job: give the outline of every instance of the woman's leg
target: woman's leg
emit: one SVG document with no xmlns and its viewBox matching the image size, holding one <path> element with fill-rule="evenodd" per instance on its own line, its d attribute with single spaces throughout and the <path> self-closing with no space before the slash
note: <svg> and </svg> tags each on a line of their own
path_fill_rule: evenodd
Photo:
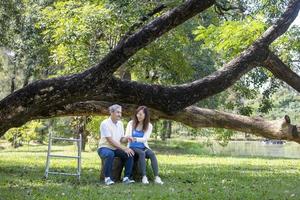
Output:
<svg viewBox="0 0 300 200">
<path fill-rule="evenodd" d="M 153 151 L 149 149 L 146 149 L 145 153 L 145 157 L 148 158 L 150 158 L 151 162 L 152 169 L 155 176 L 158 176 L 158 164 L 157 159 Z"/>
<path fill-rule="evenodd" d="M 141 149 L 137 148 L 132 148 L 132 149 L 138 156 L 138 161 L 140 168 L 140 172 L 142 176 L 146 176 L 146 166 L 145 155 L 145 151 Z"/>
</svg>

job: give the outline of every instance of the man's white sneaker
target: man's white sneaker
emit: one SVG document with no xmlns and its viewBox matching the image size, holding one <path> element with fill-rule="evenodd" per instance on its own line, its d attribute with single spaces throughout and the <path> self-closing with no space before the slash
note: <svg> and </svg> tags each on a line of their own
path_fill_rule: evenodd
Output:
<svg viewBox="0 0 300 200">
<path fill-rule="evenodd" d="M 162 184 L 160 185 L 164 184 L 160 177 L 158 176 L 156 176 L 154 182 L 158 184 Z"/>
<path fill-rule="evenodd" d="M 116 182 L 112 181 L 110 177 L 105 178 L 105 182 L 104 180 L 105 185 L 111 185 L 115 183 Z"/>
<path fill-rule="evenodd" d="M 149 182 L 147 176 L 143 176 L 142 181 L 143 184 L 149 184 Z"/>
<path fill-rule="evenodd" d="M 134 183 L 135 181 L 128 178 L 129 177 L 124 177 L 123 179 L 123 183 L 128 184 Z"/>
</svg>

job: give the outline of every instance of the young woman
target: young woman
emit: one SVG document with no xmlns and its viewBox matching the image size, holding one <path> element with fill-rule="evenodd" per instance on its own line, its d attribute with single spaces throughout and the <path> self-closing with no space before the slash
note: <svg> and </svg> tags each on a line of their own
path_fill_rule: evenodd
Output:
<svg viewBox="0 0 300 200">
<path fill-rule="evenodd" d="M 129 147 L 138 155 L 138 161 L 140 166 L 142 177 L 142 182 L 143 184 L 147 184 L 149 183 L 148 179 L 146 175 L 146 162 L 145 158 L 150 158 L 151 162 L 151 164 L 155 177 L 154 183 L 163 184 L 162 180 L 161 179 L 158 175 L 158 165 L 157 160 L 155 155 L 148 145 L 148 139 L 149 139 L 152 132 L 152 125 L 150 122 L 150 118 L 148 108 L 145 106 L 141 106 L 136 109 L 136 110 L 133 117 L 133 120 L 129 121 L 129 122 L 126 129 L 126 136 L 130 138 L 131 138 L 132 142 L 129 143 Z"/>
</svg>

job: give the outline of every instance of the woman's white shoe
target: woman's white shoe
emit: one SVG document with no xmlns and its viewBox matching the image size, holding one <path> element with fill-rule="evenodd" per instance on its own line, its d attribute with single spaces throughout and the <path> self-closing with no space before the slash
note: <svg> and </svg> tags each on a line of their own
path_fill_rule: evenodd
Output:
<svg viewBox="0 0 300 200">
<path fill-rule="evenodd" d="M 160 177 L 158 176 L 156 176 L 154 182 L 158 184 L 162 184 L 160 185 L 164 184 Z"/>
<path fill-rule="evenodd" d="M 142 181 L 143 184 L 149 184 L 149 182 L 147 176 L 143 176 Z"/>
</svg>

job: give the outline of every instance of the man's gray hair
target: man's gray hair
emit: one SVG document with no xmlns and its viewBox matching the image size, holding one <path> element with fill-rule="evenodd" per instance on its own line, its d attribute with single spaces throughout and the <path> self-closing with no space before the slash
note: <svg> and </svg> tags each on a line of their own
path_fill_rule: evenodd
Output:
<svg viewBox="0 0 300 200">
<path fill-rule="evenodd" d="M 116 104 L 113 105 L 109 107 L 109 112 L 112 113 L 116 111 L 117 110 L 122 108 L 120 105 Z"/>
</svg>

